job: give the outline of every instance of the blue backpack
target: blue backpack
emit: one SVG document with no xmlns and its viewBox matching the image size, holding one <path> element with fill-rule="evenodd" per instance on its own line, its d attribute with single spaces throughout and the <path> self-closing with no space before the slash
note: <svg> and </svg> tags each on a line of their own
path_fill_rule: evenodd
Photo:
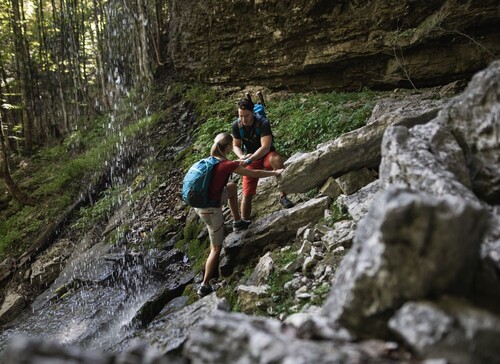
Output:
<svg viewBox="0 0 500 364">
<path fill-rule="evenodd" d="M 264 118 L 268 118 L 267 117 L 265 110 L 265 106 L 262 104 L 255 104 L 254 107 L 253 111 L 254 113 L 262 115 Z"/>
<path fill-rule="evenodd" d="M 182 197 L 185 203 L 192 207 L 203 208 L 215 206 L 217 201 L 208 200 L 208 191 L 212 178 L 214 168 L 220 161 L 216 158 L 211 156 L 201 160 L 192 165 L 186 174 L 183 180 Z"/>
</svg>

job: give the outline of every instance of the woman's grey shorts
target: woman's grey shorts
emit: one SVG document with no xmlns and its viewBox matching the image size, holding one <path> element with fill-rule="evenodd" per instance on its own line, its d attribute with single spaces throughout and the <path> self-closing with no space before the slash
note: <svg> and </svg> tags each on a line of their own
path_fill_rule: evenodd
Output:
<svg viewBox="0 0 500 364">
<path fill-rule="evenodd" d="M 195 211 L 203 222 L 205 223 L 208 229 L 210 241 L 212 245 L 222 245 L 224 238 L 224 219 L 222 211 L 222 207 L 208 207 L 210 208 L 195 208 Z M 221 206 L 225 205 L 227 203 L 228 197 L 227 189 L 224 188 L 221 198 Z"/>
</svg>

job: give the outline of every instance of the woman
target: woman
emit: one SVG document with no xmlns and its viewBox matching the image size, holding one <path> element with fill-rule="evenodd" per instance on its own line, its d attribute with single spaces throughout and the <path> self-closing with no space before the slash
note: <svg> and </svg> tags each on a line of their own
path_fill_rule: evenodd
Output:
<svg viewBox="0 0 500 364">
<path fill-rule="evenodd" d="M 233 137 L 228 133 L 223 132 L 217 135 L 211 148 L 211 155 L 221 161 L 214 168 L 211 182 L 208 192 L 208 199 L 216 201 L 220 201 L 218 207 L 199 208 L 195 208 L 196 213 L 207 226 L 211 245 L 211 250 L 205 265 L 204 279 L 197 292 L 199 296 L 204 296 L 212 292 L 213 289 L 209 282 L 217 263 L 221 250 L 224 237 L 224 219 L 222 211 L 222 207 L 229 199 L 229 205 L 233 218 L 233 229 L 235 231 L 248 228 L 250 221 L 242 220 L 239 213 L 238 208 L 237 185 L 232 182 L 228 183 L 228 179 L 233 172 L 245 176 L 260 178 L 274 176 L 279 176 L 284 170 L 280 169 L 272 171 L 260 170 L 252 170 L 242 167 L 238 161 L 231 161 L 227 159 L 227 155 L 232 151 L 233 145 Z"/>
</svg>

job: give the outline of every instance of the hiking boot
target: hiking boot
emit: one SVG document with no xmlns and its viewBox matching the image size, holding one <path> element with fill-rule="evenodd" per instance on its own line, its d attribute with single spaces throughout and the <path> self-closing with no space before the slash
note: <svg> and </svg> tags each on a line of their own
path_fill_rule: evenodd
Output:
<svg viewBox="0 0 500 364">
<path fill-rule="evenodd" d="M 241 220 L 234 222 L 233 223 L 233 231 L 238 231 L 247 229 L 251 223 L 251 220 L 245 220 L 241 219 Z"/>
<path fill-rule="evenodd" d="M 215 291 L 211 285 L 206 286 L 203 284 L 201 284 L 197 291 L 197 294 L 201 297 L 203 297 L 213 292 Z"/>
<path fill-rule="evenodd" d="M 264 107 L 266 106 L 265 101 L 263 95 L 261 91 L 258 91 L 257 94 L 256 94 L 259 100 L 259 103 L 263 105 Z"/>
<path fill-rule="evenodd" d="M 294 207 L 294 203 L 290 200 L 289 200 L 287 196 L 282 196 L 280 199 L 280 203 L 282 206 L 282 207 L 286 209 Z"/>
<path fill-rule="evenodd" d="M 245 93 L 245 98 L 251 102 L 253 103 L 251 96 L 252 95 L 248 92 Z"/>
</svg>

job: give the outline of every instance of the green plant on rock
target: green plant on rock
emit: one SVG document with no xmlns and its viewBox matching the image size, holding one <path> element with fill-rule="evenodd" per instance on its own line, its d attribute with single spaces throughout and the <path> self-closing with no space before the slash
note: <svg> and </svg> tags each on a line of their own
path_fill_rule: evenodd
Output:
<svg viewBox="0 0 500 364">
<path fill-rule="evenodd" d="M 312 295 L 311 304 L 317 306 L 322 306 L 328 297 L 329 294 L 331 290 L 331 284 L 325 282 L 315 289 L 313 290 Z"/>
<path fill-rule="evenodd" d="M 168 216 L 165 220 L 159 223 L 155 228 L 152 233 L 152 236 L 154 240 L 161 240 L 165 238 L 166 234 L 172 231 L 176 231 L 178 227 L 178 223 L 172 216 Z"/>
<path fill-rule="evenodd" d="M 209 252 L 209 242 L 208 237 L 200 240 L 198 237 L 203 229 L 204 224 L 196 221 L 192 221 L 186 225 L 181 232 L 180 238 L 175 245 L 176 248 L 184 252 L 191 260 L 191 265 L 196 272 L 200 272 L 203 270 L 205 262 Z"/>
<path fill-rule="evenodd" d="M 278 316 L 283 313 L 287 314 L 291 313 L 290 308 L 294 303 L 294 292 L 284 288 L 285 284 L 293 278 L 293 272 L 289 272 L 283 269 L 288 264 L 297 259 L 297 255 L 295 251 L 289 250 L 281 250 L 273 252 L 272 256 L 276 264 L 276 268 L 271 273 L 267 281 L 269 288 L 269 293 L 271 300 L 273 303 L 272 312 L 265 312 L 272 316 Z"/>
<path fill-rule="evenodd" d="M 82 208 L 78 219 L 73 225 L 74 228 L 84 231 L 103 222 L 107 221 L 115 207 L 122 203 L 121 193 L 124 193 L 124 187 L 116 187 L 107 190 L 101 193 L 101 198 L 93 205 Z"/>
<path fill-rule="evenodd" d="M 131 226 L 128 224 L 123 224 L 118 226 L 107 234 L 105 241 L 106 244 L 118 244 L 125 243 L 127 240 L 127 236 L 131 231 Z"/>
<path fill-rule="evenodd" d="M 233 312 L 241 312 L 239 305 L 238 300 L 237 286 L 243 282 L 246 282 L 253 272 L 255 268 L 256 263 L 250 262 L 243 266 L 236 267 L 231 276 L 226 279 L 226 285 L 218 291 L 222 297 L 224 297 L 228 302 Z"/>
<path fill-rule="evenodd" d="M 269 287 L 269 294 L 273 303 L 273 308 L 271 316 L 279 316 L 281 313 L 290 314 L 290 308 L 294 302 L 294 292 L 284 288 L 285 283 L 289 282 L 293 277 L 293 273 L 289 273 L 284 271 L 274 271 L 269 277 L 268 281 Z"/>
<path fill-rule="evenodd" d="M 324 223 L 328 226 L 333 226 L 336 222 L 346 220 L 351 220 L 352 218 L 345 207 L 338 202 L 338 200 L 335 200 L 330 207 L 331 215 L 328 217 L 324 219 Z"/>
<path fill-rule="evenodd" d="M 193 303 L 199 299 L 199 297 L 196 292 L 196 288 L 194 284 L 189 284 L 191 285 L 187 285 L 182 294 L 184 296 L 188 297 L 188 301 L 187 301 L 186 305 L 189 305 Z"/>
</svg>

